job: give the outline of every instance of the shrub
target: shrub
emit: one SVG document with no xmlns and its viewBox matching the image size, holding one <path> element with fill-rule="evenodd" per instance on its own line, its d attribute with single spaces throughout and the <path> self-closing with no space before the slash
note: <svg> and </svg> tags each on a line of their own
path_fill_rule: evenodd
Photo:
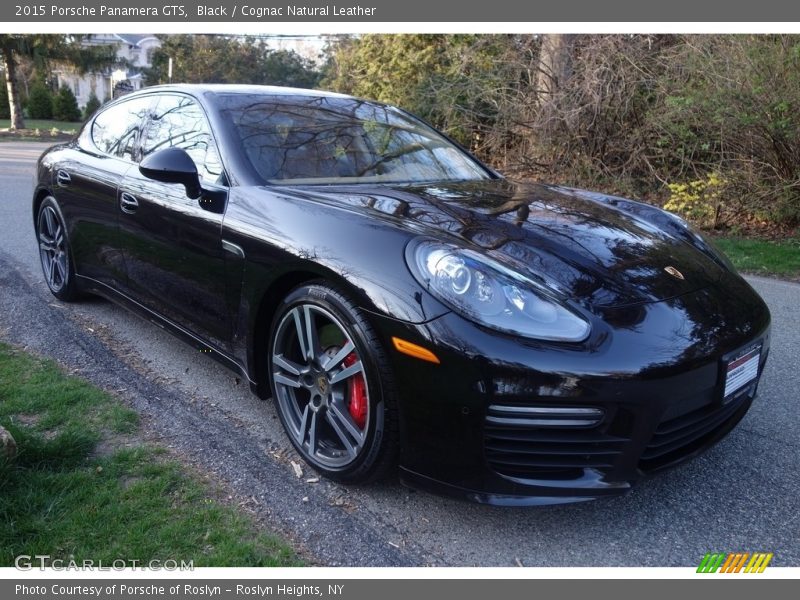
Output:
<svg viewBox="0 0 800 600">
<path fill-rule="evenodd" d="M 92 92 L 84 108 L 84 119 L 87 119 L 96 112 L 98 108 L 102 105 L 100 101 L 94 93 Z"/>
<path fill-rule="evenodd" d="M 33 119 L 50 119 L 53 115 L 53 96 L 49 89 L 42 83 L 35 83 L 30 89 L 27 105 L 28 112 L 28 116 Z"/>
<path fill-rule="evenodd" d="M 703 226 L 716 227 L 721 207 L 720 200 L 720 195 L 726 184 L 725 180 L 716 173 L 711 173 L 704 179 L 700 179 L 682 184 L 667 184 L 671 194 L 669 200 L 665 203 L 664 208 L 681 215 Z"/>
<path fill-rule="evenodd" d="M 53 115 L 55 119 L 65 121 L 81 121 L 81 113 L 78 107 L 76 99 L 73 93 L 69 87 L 64 86 L 60 88 L 58 93 L 53 101 Z"/>
</svg>

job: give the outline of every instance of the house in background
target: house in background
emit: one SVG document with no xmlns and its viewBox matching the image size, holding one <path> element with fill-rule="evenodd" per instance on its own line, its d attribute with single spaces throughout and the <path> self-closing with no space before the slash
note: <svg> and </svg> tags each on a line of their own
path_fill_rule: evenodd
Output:
<svg viewBox="0 0 800 600">
<path fill-rule="evenodd" d="M 160 40 L 151 34 L 94 34 L 85 38 L 82 43 L 87 46 L 110 45 L 115 47 L 117 58 L 123 66 L 118 66 L 101 72 L 87 73 L 81 76 L 76 70 L 60 69 L 55 72 L 59 87 L 66 86 L 72 90 L 80 107 L 84 107 L 93 92 L 101 102 L 121 94 L 137 90 L 144 86 L 142 70 L 152 65 L 152 52 L 161 46 Z"/>
</svg>

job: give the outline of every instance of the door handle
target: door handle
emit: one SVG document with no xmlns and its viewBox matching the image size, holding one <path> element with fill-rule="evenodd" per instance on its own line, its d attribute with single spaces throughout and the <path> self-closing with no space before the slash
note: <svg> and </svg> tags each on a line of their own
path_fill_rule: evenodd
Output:
<svg viewBox="0 0 800 600">
<path fill-rule="evenodd" d="M 120 207 L 122 211 L 126 213 L 131 214 L 135 213 L 139 206 L 138 201 L 134 196 L 127 192 L 123 192 L 120 196 Z"/>
<path fill-rule="evenodd" d="M 68 186 L 71 182 L 71 176 L 66 171 L 59 169 L 57 172 L 56 177 L 57 183 L 62 186 Z"/>
</svg>

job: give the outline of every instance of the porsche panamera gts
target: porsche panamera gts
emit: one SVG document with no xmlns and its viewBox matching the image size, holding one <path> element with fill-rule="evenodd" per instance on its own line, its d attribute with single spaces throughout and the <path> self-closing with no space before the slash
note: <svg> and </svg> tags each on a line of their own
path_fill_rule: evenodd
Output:
<svg viewBox="0 0 800 600">
<path fill-rule="evenodd" d="M 290 442 L 320 474 L 346 484 L 372 480 L 399 466 L 401 480 L 411 485 L 483 503 L 525 505 L 573 502 L 623 493 L 643 477 L 688 460 L 723 438 L 741 420 L 754 400 L 770 345 L 770 315 L 763 301 L 713 246 L 678 217 L 648 204 L 588 191 L 505 179 L 432 127 L 396 107 L 333 93 L 258 86 L 174 85 L 146 88 L 103 106 L 72 141 L 49 149 L 39 160 L 32 210 L 44 278 L 52 294 L 66 302 L 90 293 L 103 296 L 156 323 L 245 376 L 258 397 L 273 400 Z"/>
</svg>

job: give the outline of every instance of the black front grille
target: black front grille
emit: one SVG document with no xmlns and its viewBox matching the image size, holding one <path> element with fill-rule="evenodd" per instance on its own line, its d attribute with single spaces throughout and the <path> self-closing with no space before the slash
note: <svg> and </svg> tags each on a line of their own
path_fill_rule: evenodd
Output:
<svg viewBox="0 0 800 600">
<path fill-rule="evenodd" d="M 683 415 L 663 421 L 658 426 L 650 442 L 641 456 L 640 468 L 645 471 L 651 471 L 679 461 L 703 447 L 720 433 L 733 426 L 743 416 L 752 397 L 752 393 L 744 393 L 726 405 L 713 404 L 707 405 Z"/>
<path fill-rule="evenodd" d="M 491 468 L 501 475 L 521 479 L 573 479 L 582 476 L 584 468 L 610 469 L 629 439 L 603 433 L 598 428 L 585 425 L 586 416 L 576 413 L 573 417 L 576 426 L 569 426 L 569 417 L 562 413 L 553 413 L 553 426 L 540 417 L 534 420 L 524 413 L 514 413 L 502 406 L 491 406 L 487 415 L 484 432 L 484 442 L 486 458 Z"/>
</svg>

